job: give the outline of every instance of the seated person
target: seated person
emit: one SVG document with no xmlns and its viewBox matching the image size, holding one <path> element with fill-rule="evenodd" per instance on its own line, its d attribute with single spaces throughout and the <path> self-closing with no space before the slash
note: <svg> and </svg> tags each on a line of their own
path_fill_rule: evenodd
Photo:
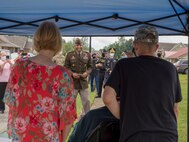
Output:
<svg viewBox="0 0 189 142">
<path fill-rule="evenodd" d="M 72 133 L 69 138 L 68 142 L 90 142 L 85 140 L 89 139 L 89 138 L 96 128 L 101 122 L 108 121 L 118 121 L 119 123 L 119 120 L 115 118 L 112 114 L 108 109 L 108 108 L 104 106 L 105 107 L 96 108 L 98 109 L 91 110 L 76 124 Z M 113 141 L 115 142 L 115 140 Z"/>
</svg>

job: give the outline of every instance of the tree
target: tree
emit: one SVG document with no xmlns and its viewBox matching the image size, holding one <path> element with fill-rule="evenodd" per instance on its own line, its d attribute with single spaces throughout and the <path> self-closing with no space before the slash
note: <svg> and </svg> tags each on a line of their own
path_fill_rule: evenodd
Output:
<svg viewBox="0 0 189 142">
<path fill-rule="evenodd" d="M 115 56 L 116 58 L 120 58 L 121 57 L 121 53 L 124 51 L 131 51 L 132 49 L 132 47 L 133 39 L 129 39 L 128 41 L 125 37 L 120 37 L 117 39 L 119 40 L 109 45 L 104 47 L 105 50 L 109 50 L 108 49 L 113 47 L 114 48 L 116 49 Z"/>
<path fill-rule="evenodd" d="M 81 39 L 83 46 L 83 50 L 89 51 L 89 38 L 87 37 L 82 37 Z"/>
<path fill-rule="evenodd" d="M 73 51 L 73 42 L 71 41 L 67 42 L 66 44 L 66 41 L 63 45 L 63 52 L 62 52 L 64 56 L 68 53 L 68 52 Z"/>
</svg>

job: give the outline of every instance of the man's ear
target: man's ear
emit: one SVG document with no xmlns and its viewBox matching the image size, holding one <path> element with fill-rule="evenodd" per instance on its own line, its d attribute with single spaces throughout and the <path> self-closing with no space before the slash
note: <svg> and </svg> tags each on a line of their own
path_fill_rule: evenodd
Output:
<svg viewBox="0 0 189 142">
<path fill-rule="evenodd" d="M 136 50 L 137 52 L 139 48 L 138 46 L 138 43 L 135 43 L 135 46 L 133 47 L 136 54 Z"/>
<path fill-rule="evenodd" d="M 154 49 L 155 53 L 158 49 L 159 47 L 159 44 L 156 44 Z"/>
<path fill-rule="evenodd" d="M 156 45 L 156 51 L 159 47 L 159 44 Z"/>
</svg>

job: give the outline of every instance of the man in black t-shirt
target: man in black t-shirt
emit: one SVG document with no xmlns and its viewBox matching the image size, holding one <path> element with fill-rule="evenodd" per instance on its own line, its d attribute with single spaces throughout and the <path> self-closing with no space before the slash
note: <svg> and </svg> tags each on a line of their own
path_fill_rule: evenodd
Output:
<svg viewBox="0 0 189 142">
<path fill-rule="evenodd" d="M 136 32 L 134 38 L 133 47 L 137 57 L 133 58 L 123 59 L 119 60 L 105 85 L 105 88 L 103 96 L 103 100 L 105 104 L 112 113 L 116 118 L 120 118 L 120 142 L 178 142 L 177 122 L 178 108 L 178 104 L 182 99 L 180 85 L 178 76 L 177 71 L 173 64 L 155 56 L 158 48 L 158 33 L 155 28 L 148 26 L 141 26 Z M 119 104 L 116 98 L 117 95 L 120 96 L 120 102 Z"/>
</svg>

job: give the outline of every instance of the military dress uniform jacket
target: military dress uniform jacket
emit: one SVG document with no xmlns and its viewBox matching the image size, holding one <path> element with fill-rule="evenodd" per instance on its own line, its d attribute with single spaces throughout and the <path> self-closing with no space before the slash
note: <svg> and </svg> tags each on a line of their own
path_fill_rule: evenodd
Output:
<svg viewBox="0 0 189 142">
<path fill-rule="evenodd" d="M 108 72 L 110 74 L 113 70 L 113 69 L 118 61 L 118 59 L 114 58 L 107 58 L 106 61 L 106 72 Z"/>
<path fill-rule="evenodd" d="M 65 62 L 65 67 L 69 69 L 72 72 L 70 73 L 74 73 L 83 74 L 85 71 L 89 75 L 92 69 L 91 57 L 90 53 L 85 51 L 81 51 L 80 55 L 75 51 L 71 51 L 73 52 L 69 52 L 66 57 Z M 85 78 L 79 77 L 81 78 L 77 79 L 73 78 L 74 84 L 74 88 L 77 89 L 84 89 L 88 88 L 88 84 L 87 77 Z"/>
</svg>

